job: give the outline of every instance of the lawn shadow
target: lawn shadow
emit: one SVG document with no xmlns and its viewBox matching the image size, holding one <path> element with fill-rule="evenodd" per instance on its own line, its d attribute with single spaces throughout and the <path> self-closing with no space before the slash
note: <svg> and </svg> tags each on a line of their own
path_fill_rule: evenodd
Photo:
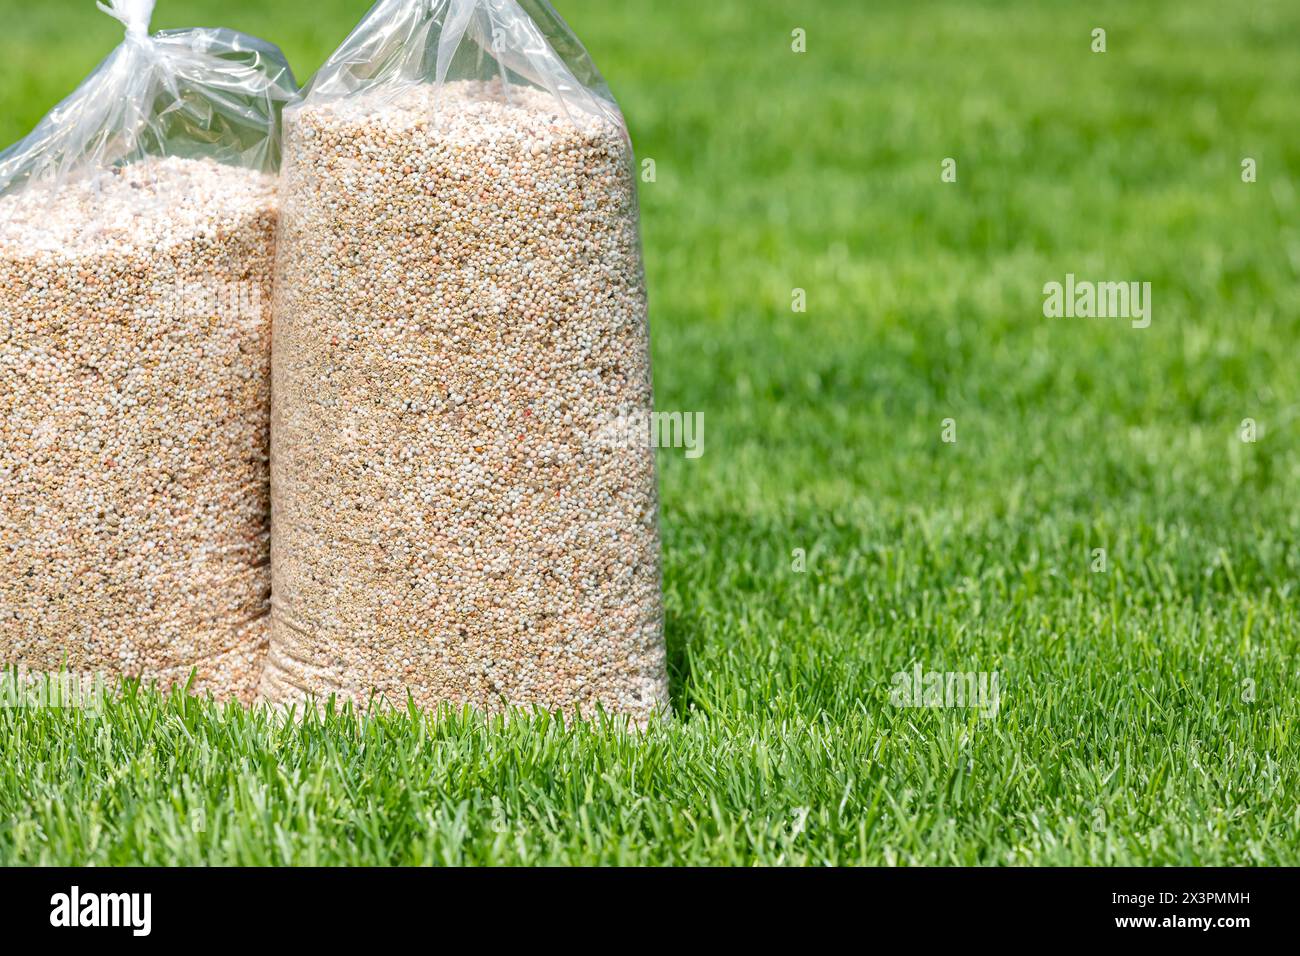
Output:
<svg viewBox="0 0 1300 956">
<path fill-rule="evenodd" d="M 677 610 L 665 609 L 665 637 L 668 669 L 670 705 L 675 716 L 684 717 L 687 713 L 693 680 L 690 646 L 700 632 L 698 618 L 688 618 Z"/>
</svg>

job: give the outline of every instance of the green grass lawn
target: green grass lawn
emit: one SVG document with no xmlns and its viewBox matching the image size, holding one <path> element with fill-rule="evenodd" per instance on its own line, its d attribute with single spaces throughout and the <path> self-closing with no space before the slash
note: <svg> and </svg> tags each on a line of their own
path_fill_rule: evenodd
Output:
<svg viewBox="0 0 1300 956">
<path fill-rule="evenodd" d="M 1295 92 L 1300 86 L 1300 7 L 1291 2 L 913 2 L 730 0 L 562 0 L 559 4 L 622 100 L 640 156 L 656 159 L 658 180 L 642 187 L 659 409 L 705 413 L 705 455 L 661 451 L 665 569 L 675 719 L 636 736 L 596 723 L 396 715 L 284 725 L 265 714 L 139 693 L 111 703 L 103 717 L 35 709 L 0 710 L 0 863 L 1300 864 L 1300 210 Z M 116 43 L 121 29 L 85 2 L 1 3 L 0 140 L 17 138 Z M 365 11 L 363 1 L 162 0 L 155 26 L 230 25 L 280 42 L 304 79 Z M 1152 320 L 1044 318 L 1042 288 L 1066 277 L 1151 282 Z M 999 710 L 899 708 L 890 703 L 895 673 L 923 670 L 998 673 Z M 1090 52 L 1092 28 L 1107 29 L 1107 53 Z M 807 30 L 807 54 L 790 51 L 793 28 Z M 957 183 L 939 181 L 944 158 L 957 159 Z M 1257 160 L 1258 182 L 1242 183 L 1242 158 Z M 792 289 L 806 289 L 807 312 L 792 312 Z M 1240 440 L 1245 418 L 1257 422 L 1257 441 Z"/>
</svg>

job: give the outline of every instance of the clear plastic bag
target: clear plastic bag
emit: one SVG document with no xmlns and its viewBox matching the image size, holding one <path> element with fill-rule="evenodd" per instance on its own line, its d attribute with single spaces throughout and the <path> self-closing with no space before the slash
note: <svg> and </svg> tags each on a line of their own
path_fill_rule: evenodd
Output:
<svg viewBox="0 0 1300 956">
<path fill-rule="evenodd" d="M 608 88 L 584 47 L 547 0 L 379 0 L 344 43 L 335 51 L 304 90 L 304 98 L 315 103 L 365 93 L 392 100 L 411 87 L 432 84 L 438 88 L 452 80 L 499 80 L 507 97 L 511 88 L 531 87 L 548 92 L 561 109 L 596 114 L 622 126 L 622 116 Z"/>
<path fill-rule="evenodd" d="M 255 695 L 267 643 L 269 600 L 269 508 L 270 314 L 277 208 L 280 112 L 295 94 L 293 75 L 276 47 L 225 29 L 147 33 L 152 0 L 115 0 L 101 7 L 126 25 L 126 40 L 23 140 L 0 155 L 0 471 L 0 663 L 38 674 L 66 669 L 92 678 L 130 676 L 166 687 L 185 684 L 195 671 L 194 690 L 250 702 Z"/>
<path fill-rule="evenodd" d="M 0 196 L 12 193 L 33 182 L 57 184 L 80 176 L 127 165 L 149 157 L 204 159 L 269 173 L 279 167 L 281 110 L 298 95 L 292 71 L 278 47 L 232 30 L 200 28 L 147 33 L 155 0 L 108 0 L 97 5 L 126 26 L 126 38 L 69 97 L 56 106 L 24 139 L 0 153 Z"/>
<path fill-rule="evenodd" d="M 272 428 L 272 639 L 261 693 L 278 703 L 337 693 L 365 704 L 373 694 L 391 703 L 467 703 L 493 712 L 507 705 L 615 713 L 643 722 L 667 704 L 655 465 L 648 435 L 619 435 L 618 421 L 647 420 L 652 401 L 647 310 L 633 157 L 622 115 L 587 53 L 550 5 L 540 0 L 379 0 L 287 112 L 274 316 Z"/>
</svg>

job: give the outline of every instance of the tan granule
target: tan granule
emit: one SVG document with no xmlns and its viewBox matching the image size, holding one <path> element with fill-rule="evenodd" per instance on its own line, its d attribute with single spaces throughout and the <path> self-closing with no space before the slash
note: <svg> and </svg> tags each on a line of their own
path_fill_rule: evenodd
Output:
<svg viewBox="0 0 1300 956">
<path fill-rule="evenodd" d="M 269 578 L 269 311 L 276 217 L 274 177 L 204 161 L 151 160 L 58 188 L 35 186 L 0 201 L 0 665 L 136 676 L 168 688 L 197 668 L 196 690 L 249 702 L 255 694 L 268 634 Z"/>
<path fill-rule="evenodd" d="M 546 94 L 467 82 L 291 109 L 287 115 L 273 354 L 273 624 L 263 695 L 277 703 L 336 692 L 364 703 L 373 690 L 392 703 L 469 703 L 493 712 L 507 704 L 593 711 L 596 705 L 641 721 L 666 703 L 655 466 L 648 441 L 627 448 L 601 439 L 618 415 L 652 407 L 648 330 L 630 152 L 623 129 L 599 118 L 565 117 Z"/>
</svg>

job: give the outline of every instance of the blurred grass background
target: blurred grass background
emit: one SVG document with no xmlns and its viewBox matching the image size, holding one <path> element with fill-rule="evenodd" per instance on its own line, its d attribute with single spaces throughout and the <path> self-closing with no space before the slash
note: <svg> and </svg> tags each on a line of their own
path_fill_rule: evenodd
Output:
<svg viewBox="0 0 1300 956">
<path fill-rule="evenodd" d="M 705 413 L 704 457 L 661 451 L 668 624 L 677 721 L 635 745 L 598 729 L 377 721 L 359 738 L 337 725 L 282 731 L 192 704 L 113 704 L 111 741 L 76 715 L 0 713 L 0 861 L 95 862 L 1299 863 L 1300 637 L 1300 216 L 1295 91 L 1300 88 L 1300 6 L 1283 0 L 1068 4 L 1048 0 L 778 3 L 773 0 L 561 0 L 558 5 L 621 99 L 640 156 L 656 160 L 657 182 L 641 184 L 659 408 Z M 17 139 L 119 41 L 122 29 L 86 0 L 0 1 L 0 142 Z M 154 27 L 231 26 L 280 43 L 303 81 L 366 11 L 365 0 L 160 0 Z M 1003 696 L 999 717 L 890 707 L 891 676 L 919 662 L 928 670 L 999 671 Z M 1041 288 L 1065 277 L 1152 282 L 1152 326 L 1138 331 L 1121 319 L 1044 319 Z M 183 824 L 194 805 L 225 822 L 199 833 Z M 1107 29 L 1107 53 L 1090 52 L 1093 28 Z M 958 182 L 939 181 L 944 158 L 957 159 Z M 1257 160 L 1258 182 L 1241 182 L 1242 158 Z M 807 53 L 791 52 L 792 29 L 807 30 Z M 806 289 L 807 313 L 791 312 L 792 289 Z M 1239 440 L 1245 418 L 1258 422 L 1258 442 Z M 957 444 L 940 441 L 943 420 L 956 420 Z M 1090 571 L 1095 548 L 1107 549 L 1107 572 Z M 807 552 L 807 573 L 792 571 L 794 549 Z"/>
</svg>

